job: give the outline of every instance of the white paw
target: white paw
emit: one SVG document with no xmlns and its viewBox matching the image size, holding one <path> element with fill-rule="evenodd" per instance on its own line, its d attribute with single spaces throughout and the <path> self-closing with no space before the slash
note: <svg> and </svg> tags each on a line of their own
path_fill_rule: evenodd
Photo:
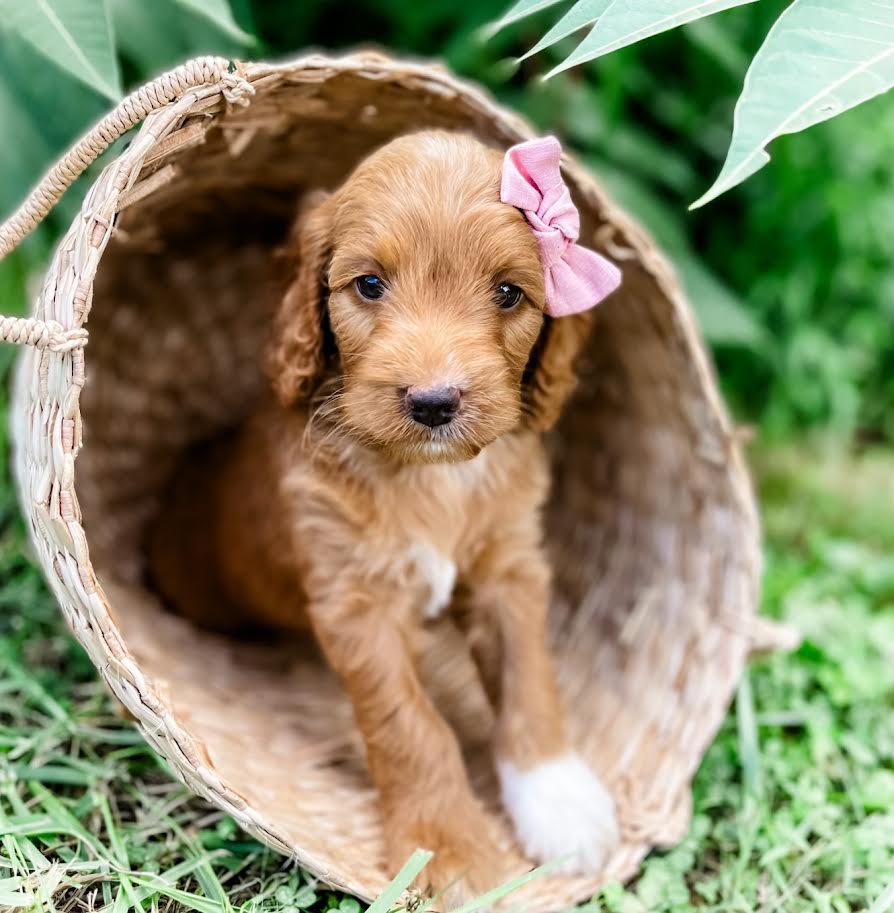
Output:
<svg viewBox="0 0 894 913">
<path fill-rule="evenodd" d="M 562 867 L 563 871 L 590 875 L 598 873 L 619 841 L 619 833 L 613 800 L 596 775 L 576 753 L 569 753 L 526 770 L 521 770 L 512 763 L 499 760 L 497 765 L 504 805 L 512 819 L 522 847 L 529 857 L 541 863 L 561 858 L 567 859 Z"/>
</svg>

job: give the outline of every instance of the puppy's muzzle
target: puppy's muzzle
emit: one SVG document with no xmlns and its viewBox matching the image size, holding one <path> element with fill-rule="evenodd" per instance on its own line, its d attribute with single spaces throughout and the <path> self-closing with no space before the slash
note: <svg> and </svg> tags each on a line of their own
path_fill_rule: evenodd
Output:
<svg viewBox="0 0 894 913">
<path fill-rule="evenodd" d="M 412 419 L 419 424 L 432 428 L 449 424 L 454 418 L 459 410 L 461 398 L 461 391 L 456 386 L 425 388 L 413 386 L 407 389 L 404 399 L 404 404 L 407 412 Z"/>
</svg>

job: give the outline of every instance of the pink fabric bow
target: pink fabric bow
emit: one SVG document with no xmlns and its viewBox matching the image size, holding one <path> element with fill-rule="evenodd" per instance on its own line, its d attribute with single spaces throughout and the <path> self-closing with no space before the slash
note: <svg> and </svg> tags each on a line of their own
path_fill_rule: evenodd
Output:
<svg viewBox="0 0 894 913">
<path fill-rule="evenodd" d="M 538 241 L 545 275 L 546 313 L 556 318 L 584 311 L 596 305 L 620 285 L 621 271 L 604 257 L 575 243 L 580 235 L 580 217 L 560 173 L 561 145 L 555 137 L 548 136 L 519 144 L 510 148 L 504 158 L 500 200 L 523 211 Z"/>
</svg>

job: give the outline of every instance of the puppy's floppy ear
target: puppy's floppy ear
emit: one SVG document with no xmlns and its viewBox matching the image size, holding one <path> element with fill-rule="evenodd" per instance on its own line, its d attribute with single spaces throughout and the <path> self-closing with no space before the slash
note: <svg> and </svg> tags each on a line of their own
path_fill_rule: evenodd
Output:
<svg viewBox="0 0 894 913">
<path fill-rule="evenodd" d="M 303 202 L 286 244 L 285 251 L 291 273 L 291 280 L 279 306 L 266 354 L 266 370 L 274 391 L 282 405 L 290 406 L 301 400 L 310 398 L 321 378 L 325 365 L 326 324 L 325 303 L 327 293 L 325 272 L 331 249 L 331 220 L 329 195 L 319 190 L 307 196 Z"/>
<path fill-rule="evenodd" d="M 577 359 L 590 333 L 593 315 L 590 311 L 557 318 L 546 316 L 540 337 L 533 350 L 523 378 L 522 389 L 524 404 L 524 426 L 532 430 L 543 432 L 549 430 L 559 418 L 563 405 L 573 391 L 577 381 L 575 366 Z"/>
</svg>

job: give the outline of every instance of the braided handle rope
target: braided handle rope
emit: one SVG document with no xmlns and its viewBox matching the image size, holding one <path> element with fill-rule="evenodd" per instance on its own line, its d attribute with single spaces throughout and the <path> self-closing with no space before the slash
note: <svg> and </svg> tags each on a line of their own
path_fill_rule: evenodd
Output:
<svg viewBox="0 0 894 913">
<path fill-rule="evenodd" d="M 44 219 L 69 187 L 112 143 L 155 111 L 164 107 L 194 88 L 217 85 L 228 102 L 246 104 L 254 89 L 233 64 L 224 58 L 206 56 L 193 59 L 167 72 L 128 95 L 77 142 L 44 176 L 19 207 L 0 227 L 0 261 L 14 250 Z M 0 318 L 0 341 L 29 345 L 64 352 L 85 345 L 87 332 L 81 328 L 66 329 L 54 321 L 43 321 L 32 318 Z"/>
<path fill-rule="evenodd" d="M 67 352 L 84 345 L 87 340 L 87 330 L 83 328 L 66 329 L 56 321 L 44 321 L 34 318 L 22 318 L 0 317 L 0 339 L 6 342 L 28 345 L 57 352 Z"/>
</svg>

